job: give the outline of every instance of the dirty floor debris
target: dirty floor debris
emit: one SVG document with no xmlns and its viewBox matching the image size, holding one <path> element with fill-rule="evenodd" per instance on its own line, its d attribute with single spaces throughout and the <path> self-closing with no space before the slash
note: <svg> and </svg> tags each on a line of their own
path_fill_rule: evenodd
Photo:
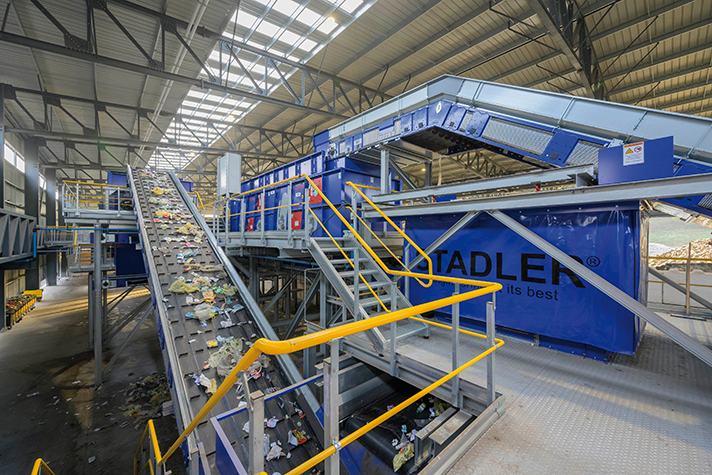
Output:
<svg viewBox="0 0 712 475">
<path fill-rule="evenodd" d="M 42 457 L 58 475 L 123 474 L 132 472 L 132 458 L 143 429 L 143 424 L 135 428 L 137 422 L 150 416 L 154 418 L 161 447 L 168 447 L 178 436 L 174 415 L 161 416 L 161 406 L 168 398 L 164 391 L 164 368 L 154 320 L 149 318 L 120 357 L 100 388 L 93 388 L 93 356 L 87 349 L 87 298 L 86 275 L 60 279 L 59 286 L 46 288 L 43 300 L 21 325 L 0 334 L 0 373 L 3 383 L 0 387 L 0 398 L 6 406 L 0 413 L 0 474 L 29 475 L 35 458 Z M 118 315 L 125 315 L 132 307 L 145 299 L 148 292 L 136 290 L 118 306 Z M 104 358 L 104 365 L 118 348 L 135 323 L 131 323 L 108 343 Z M 180 457 L 176 457 L 168 463 L 174 475 L 185 474 Z M 132 404 L 136 412 L 126 416 L 127 408 Z"/>
</svg>

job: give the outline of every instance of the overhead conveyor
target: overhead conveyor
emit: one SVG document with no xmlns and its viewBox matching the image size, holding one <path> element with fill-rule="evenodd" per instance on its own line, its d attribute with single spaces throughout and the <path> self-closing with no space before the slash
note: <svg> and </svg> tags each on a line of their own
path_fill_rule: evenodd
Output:
<svg viewBox="0 0 712 475">
<path fill-rule="evenodd" d="M 208 400 L 207 388 L 197 383 L 195 379 L 221 384 L 223 377 L 207 361 L 229 337 L 244 342 L 244 351 L 260 337 L 275 338 L 273 332 L 222 251 L 215 246 L 214 239 L 177 178 L 173 174 L 140 170 L 128 170 L 130 184 L 156 318 L 179 431 L 183 431 Z M 263 429 L 273 442 L 279 442 L 289 455 L 266 463 L 266 471 L 285 473 L 322 449 L 311 427 L 315 402 L 294 391 L 264 402 L 264 418 L 278 420 L 275 427 Z M 250 394 L 258 390 L 267 395 L 295 383 L 296 368 L 289 357 L 262 358 L 248 384 Z M 190 473 L 208 473 L 216 458 L 216 430 L 206 419 L 187 439 L 187 445 L 183 449 Z M 221 426 L 222 435 L 242 461 L 249 460 L 248 440 L 243 429 L 248 420 L 247 411 L 241 411 L 226 419 Z M 213 416 L 244 407 L 247 397 L 242 389 L 235 389 L 214 407 Z M 192 315 L 198 301 L 206 301 L 218 313 L 202 321 Z M 199 284 L 202 289 L 187 293 L 179 293 L 169 290 L 172 284 L 182 279 L 189 284 Z M 298 430 L 306 435 L 307 442 L 289 451 L 288 431 Z M 180 234 L 177 228 L 188 226 L 198 231 L 191 234 Z M 186 297 L 193 299 L 194 303 L 187 303 Z"/>
<path fill-rule="evenodd" d="M 315 150 L 325 152 L 332 158 L 344 156 L 383 164 L 381 177 L 389 170 L 394 159 L 429 163 L 441 156 L 456 154 L 470 150 L 486 150 L 545 169 L 591 165 L 598 174 L 598 155 L 600 150 L 621 145 L 672 136 L 675 161 L 669 176 L 681 177 L 712 172 L 712 119 L 484 81 L 445 75 L 428 82 L 314 136 Z M 664 198 L 665 203 L 708 217 L 712 216 L 712 197 L 705 193 Z M 510 187 L 510 177 L 504 177 L 498 187 Z M 385 181 L 381 183 L 381 193 L 391 192 Z M 534 176 L 522 173 L 521 178 L 536 180 Z M 375 201 L 383 204 L 388 198 L 381 196 Z M 404 194 L 398 198 L 407 199 L 411 197 Z"/>
</svg>

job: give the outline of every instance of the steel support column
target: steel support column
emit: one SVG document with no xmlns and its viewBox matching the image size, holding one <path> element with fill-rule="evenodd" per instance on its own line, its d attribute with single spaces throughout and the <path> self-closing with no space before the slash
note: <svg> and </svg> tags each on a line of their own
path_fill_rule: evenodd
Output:
<svg viewBox="0 0 712 475">
<path fill-rule="evenodd" d="M 595 287 L 669 337 L 675 342 L 707 364 L 712 366 L 712 351 L 692 338 L 633 298 L 574 259 L 512 218 L 500 211 L 488 211 L 489 214 L 510 229 L 567 267 Z"/>
<path fill-rule="evenodd" d="M 323 363 L 324 385 L 324 446 L 327 447 L 339 441 L 339 340 L 335 339 L 329 343 L 330 350 L 330 354 L 329 358 L 325 358 Z M 336 453 L 324 461 L 325 475 L 339 475 L 340 459 L 338 447 Z"/>
<path fill-rule="evenodd" d="M 381 149 L 381 179 L 380 186 L 381 194 L 388 194 L 390 191 L 389 175 L 390 163 L 390 152 L 386 149 Z"/>
<path fill-rule="evenodd" d="M 5 113 L 4 103 L 5 89 L 4 85 L 0 85 L 0 164 L 3 166 L 0 166 L 0 207 L 5 208 L 5 195 L 4 190 L 5 186 L 4 171 L 4 166 L 5 162 L 4 158 L 5 128 L 4 111 Z"/>
<path fill-rule="evenodd" d="M 37 218 L 38 226 L 40 222 L 39 201 L 39 144 L 37 138 L 29 138 L 25 140 L 25 153 L 24 157 L 25 161 L 25 195 L 24 197 L 25 203 L 24 213 Z M 36 259 L 36 264 L 34 268 L 27 269 L 25 276 L 27 289 L 35 290 L 40 288 L 40 270 L 39 259 Z"/>
<path fill-rule="evenodd" d="M 45 169 L 46 195 L 46 226 L 51 227 L 56 225 L 56 218 L 57 214 L 56 205 L 56 169 Z M 57 269 L 58 253 L 46 253 L 46 277 L 48 286 L 55 286 L 57 283 Z"/>
<path fill-rule="evenodd" d="M 102 275 L 101 268 L 101 235 L 100 224 L 97 222 L 94 229 L 94 236 L 93 257 L 94 261 L 93 282 L 93 288 L 88 289 L 93 292 L 93 316 L 94 326 L 93 330 L 94 350 L 94 368 L 95 378 L 94 385 L 97 387 L 102 384 L 102 376 L 103 370 L 102 361 L 103 325 L 102 327 L 103 318 L 102 314 L 103 304 L 101 285 L 101 279 Z"/>
</svg>

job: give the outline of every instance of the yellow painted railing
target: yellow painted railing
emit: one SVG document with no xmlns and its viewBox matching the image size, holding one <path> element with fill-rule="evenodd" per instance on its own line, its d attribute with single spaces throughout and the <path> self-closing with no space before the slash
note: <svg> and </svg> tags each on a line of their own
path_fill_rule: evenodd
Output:
<svg viewBox="0 0 712 475">
<path fill-rule="evenodd" d="M 151 474 L 154 475 L 154 472 L 152 462 L 154 460 L 161 460 L 161 454 L 156 435 L 155 428 L 153 421 L 149 420 L 145 428 L 134 456 L 133 465 L 133 474 L 137 475 L 145 470 L 146 466 L 150 467 Z M 154 455 L 154 459 L 150 458 L 138 472 L 138 457 L 140 453 L 140 449 L 148 435 L 151 442 Z"/>
<path fill-rule="evenodd" d="M 479 287 L 473 290 L 453 295 L 439 300 L 389 312 L 376 316 L 283 341 L 260 338 L 249 349 L 220 385 L 217 390 L 193 419 L 169 449 L 161 456 L 152 426 L 152 421 L 149 421 L 134 457 L 135 470 L 138 455 L 147 435 L 151 439 L 153 450 L 156 455 L 154 460 L 157 467 L 161 467 L 183 442 L 208 415 L 218 402 L 237 383 L 240 373 L 248 369 L 253 362 L 261 355 L 285 355 L 402 320 L 411 319 L 433 325 L 451 329 L 452 327 L 423 319 L 415 316 L 431 311 L 456 304 L 501 290 L 501 284 L 432 274 L 432 263 L 429 267 L 429 274 L 416 273 L 389 269 L 345 218 L 307 175 L 301 175 L 266 186 L 275 186 L 295 179 L 305 179 L 347 228 L 383 269 L 390 274 L 429 280 L 428 286 L 437 281 Z M 494 344 L 466 363 L 441 378 L 364 426 L 287 473 L 287 475 L 300 475 L 337 452 L 337 447 L 344 447 L 372 429 L 462 372 L 503 345 L 503 340 L 494 338 Z M 353 184 L 349 183 L 395 228 L 404 236 L 419 253 L 426 254 L 367 198 Z M 351 262 L 347 254 L 310 209 L 313 216 L 345 257 Z M 480 338 L 487 339 L 485 335 L 460 329 L 460 332 Z M 259 188 L 236 196 L 259 191 Z"/>
<path fill-rule="evenodd" d="M 45 462 L 39 457 L 35 462 L 32 470 L 31 475 L 39 475 L 46 472 L 51 475 L 55 475 L 46 462 Z"/>
</svg>

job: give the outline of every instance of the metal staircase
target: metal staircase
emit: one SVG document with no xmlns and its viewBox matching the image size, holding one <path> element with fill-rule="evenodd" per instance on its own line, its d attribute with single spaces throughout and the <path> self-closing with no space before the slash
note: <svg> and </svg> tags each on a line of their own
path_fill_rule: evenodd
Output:
<svg viewBox="0 0 712 475">
<path fill-rule="evenodd" d="M 327 328 L 357 320 L 378 316 L 391 311 L 412 307 L 410 303 L 384 271 L 373 259 L 366 249 L 351 235 L 339 238 L 311 238 L 309 249 L 311 254 L 326 276 L 335 294 L 330 294 L 327 298 L 327 303 L 339 310 L 330 312 L 330 319 L 325 322 Z M 380 355 L 390 346 L 391 334 L 391 326 L 383 326 L 366 331 L 366 335 Z M 414 335 L 429 336 L 428 325 L 413 321 L 407 321 L 396 325 L 396 341 Z"/>
</svg>

